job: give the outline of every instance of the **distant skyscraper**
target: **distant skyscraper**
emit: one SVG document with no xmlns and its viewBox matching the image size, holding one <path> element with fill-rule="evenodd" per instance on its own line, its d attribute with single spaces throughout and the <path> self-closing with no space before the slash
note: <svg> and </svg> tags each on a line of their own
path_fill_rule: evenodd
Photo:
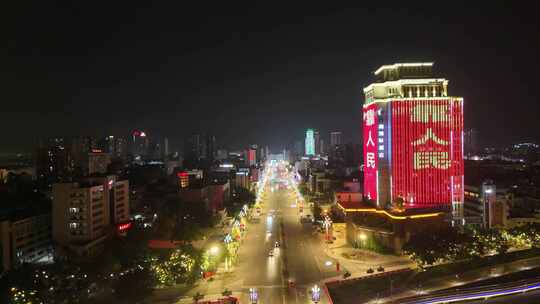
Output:
<svg viewBox="0 0 540 304">
<path fill-rule="evenodd" d="M 36 172 L 38 179 L 48 183 L 50 185 L 55 182 L 63 180 L 70 175 L 72 170 L 70 152 L 69 154 L 68 144 L 65 138 L 57 137 L 59 138 L 51 138 L 40 141 L 36 154 Z"/>
<path fill-rule="evenodd" d="M 99 140 L 98 145 L 98 149 L 102 152 L 107 153 L 113 158 L 118 158 L 125 159 L 127 151 L 126 150 L 126 140 L 123 138 L 110 135 L 103 138 Z"/>
<path fill-rule="evenodd" d="M 314 130 L 314 140 L 315 154 L 319 155 L 320 153 L 321 155 L 321 140 L 319 132 L 320 131 Z"/>
<path fill-rule="evenodd" d="M 300 141 L 295 141 L 294 150 L 295 157 L 300 157 L 304 155 L 304 146 L 302 142 L 302 141 L 298 140 Z"/>
<path fill-rule="evenodd" d="M 475 129 L 470 129 L 464 132 L 464 146 L 465 154 L 467 155 L 471 155 L 475 154 L 479 152 L 478 141 L 478 131 Z"/>
<path fill-rule="evenodd" d="M 163 143 L 164 141 L 163 150 L 163 159 L 166 160 L 168 159 L 169 155 L 169 142 L 167 137 L 165 137 Z"/>
<path fill-rule="evenodd" d="M 214 161 L 216 152 L 216 138 L 215 136 L 211 134 L 207 134 L 205 137 L 205 151 L 204 155 L 201 156 L 207 160 L 207 161 L 212 162 Z"/>
<path fill-rule="evenodd" d="M 315 155 L 315 147 L 314 130 L 312 129 L 307 129 L 306 133 L 305 144 L 305 155 L 307 156 L 311 156 Z"/>
<path fill-rule="evenodd" d="M 134 158 L 147 156 L 149 147 L 149 140 L 148 136 L 146 132 L 139 130 L 137 130 L 132 133 L 131 149 L 131 153 Z"/>
<path fill-rule="evenodd" d="M 331 148 L 334 148 L 336 146 L 341 145 L 341 139 L 342 133 L 339 131 L 334 131 L 330 133 L 330 142 Z"/>
<path fill-rule="evenodd" d="M 326 150 L 325 143 L 323 139 L 320 139 L 319 150 L 319 154 L 321 155 L 325 155 Z"/>
<path fill-rule="evenodd" d="M 364 192 L 366 197 L 376 202 L 378 207 L 389 208 L 396 202 L 403 202 L 404 209 L 438 207 L 451 208 L 456 214 L 462 212 L 464 179 L 463 172 L 463 99 L 459 97 L 449 97 L 447 91 L 448 79 L 432 77 L 432 63 L 408 63 L 381 66 L 375 73 L 377 81 L 364 88 L 365 100 L 363 110 Z"/>
</svg>

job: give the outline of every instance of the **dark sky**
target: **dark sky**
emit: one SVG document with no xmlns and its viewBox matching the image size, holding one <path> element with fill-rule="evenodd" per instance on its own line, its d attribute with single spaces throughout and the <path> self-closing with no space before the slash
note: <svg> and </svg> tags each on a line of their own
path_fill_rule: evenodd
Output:
<svg viewBox="0 0 540 304">
<path fill-rule="evenodd" d="M 462 5 L 453 7 L 455 1 L 431 1 L 416 7 L 409 1 L 401 1 L 403 6 L 376 7 L 363 5 L 356 7 L 316 6 L 311 2 L 296 4 L 265 1 L 258 4 L 235 6 L 234 1 L 199 1 L 200 5 L 186 5 L 184 1 L 151 1 L 147 3 L 78 1 L 73 3 L 44 1 L 25 4 L 12 0 L 17 6 L 2 11 L 2 46 L 0 50 L 1 149 L 28 149 L 38 136 L 126 134 L 136 128 L 145 129 L 151 134 L 168 136 L 176 144 L 188 132 L 210 130 L 218 136 L 219 141 L 239 146 L 248 143 L 262 143 L 277 148 L 301 137 L 304 129 L 311 126 L 325 133 L 334 130 L 342 130 L 347 139 L 359 142 L 362 89 L 372 81 L 372 72 L 382 64 L 410 61 L 434 61 L 437 72 L 450 80 L 450 94 L 465 97 L 465 126 L 478 128 L 485 144 L 504 144 L 520 140 L 536 140 L 540 139 L 538 85 L 540 38 L 535 8 L 494 2 L 476 7 Z"/>
</svg>

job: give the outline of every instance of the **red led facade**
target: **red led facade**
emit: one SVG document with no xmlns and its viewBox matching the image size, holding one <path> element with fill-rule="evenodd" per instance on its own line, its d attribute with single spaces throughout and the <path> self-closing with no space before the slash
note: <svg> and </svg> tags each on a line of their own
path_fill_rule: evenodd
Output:
<svg viewBox="0 0 540 304">
<path fill-rule="evenodd" d="M 378 121 L 376 104 L 367 105 L 363 110 L 363 134 L 364 168 L 364 195 L 367 199 L 375 201 L 377 200 L 377 172 L 378 164 L 377 147 L 378 143 L 377 130 Z"/>
<path fill-rule="evenodd" d="M 401 196 L 405 201 L 405 208 L 420 208 L 446 206 L 450 207 L 453 201 L 462 201 L 463 189 L 463 156 L 462 147 L 463 115 L 462 100 L 457 98 L 421 98 L 417 99 L 406 99 L 392 100 L 389 108 L 391 112 L 391 163 L 392 195 L 394 199 Z"/>
</svg>

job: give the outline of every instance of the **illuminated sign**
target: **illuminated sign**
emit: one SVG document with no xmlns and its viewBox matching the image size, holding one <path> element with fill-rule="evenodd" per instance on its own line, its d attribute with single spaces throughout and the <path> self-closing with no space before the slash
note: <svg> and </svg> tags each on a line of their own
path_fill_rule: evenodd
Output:
<svg viewBox="0 0 540 304">
<path fill-rule="evenodd" d="M 463 170 L 462 139 L 463 123 L 462 100 L 453 98 L 429 99 L 421 99 L 391 100 L 391 116 L 392 132 L 391 137 L 392 194 L 394 198 L 400 197 L 404 199 L 406 208 L 419 208 L 446 205 L 450 206 L 453 201 L 461 200 L 463 188 L 462 182 Z"/>
<path fill-rule="evenodd" d="M 120 232 L 124 232 L 131 228 L 132 224 L 133 223 L 130 222 L 126 223 L 117 225 L 117 231 Z"/>
<path fill-rule="evenodd" d="M 176 173 L 178 178 L 179 178 L 179 182 L 180 188 L 184 188 L 188 187 L 189 183 L 189 176 L 188 172 L 184 171 Z"/>
<path fill-rule="evenodd" d="M 232 168 L 235 166 L 232 164 L 220 164 L 219 167 L 224 168 Z"/>
<path fill-rule="evenodd" d="M 305 153 L 308 157 L 309 156 L 315 155 L 315 146 L 314 135 L 314 131 L 313 129 L 309 129 L 306 131 L 305 146 Z"/>
<path fill-rule="evenodd" d="M 377 107 L 375 103 L 363 108 L 363 133 L 364 167 L 364 194 L 367 199 L 377 201 L 377 180 L 378 150 L 377 146 L 379 141 L 378 134 L 378 118 L 376 114 Z"/>
</svg>

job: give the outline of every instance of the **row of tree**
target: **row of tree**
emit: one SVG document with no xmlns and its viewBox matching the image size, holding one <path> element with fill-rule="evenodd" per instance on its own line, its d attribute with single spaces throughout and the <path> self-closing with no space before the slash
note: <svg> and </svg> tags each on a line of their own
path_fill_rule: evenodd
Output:
<svg viewBox="0 0 540 304">
<path fill-rule="evenodd" d="M 495 254 L 504 254 L 511 248 L 540 247 L 540 224 L 536 223 L 529 224 L 507 230 L 503 229 L 473 229 L 462 231 L 452 228 L 447 228 L 436 231 L 426 231 L 413 235 L 403 248 L 403 252 L 408 255 L 421 268 L 435 264 L 453 262 L 459 260 L 463 260 Z"/>
</svg>

